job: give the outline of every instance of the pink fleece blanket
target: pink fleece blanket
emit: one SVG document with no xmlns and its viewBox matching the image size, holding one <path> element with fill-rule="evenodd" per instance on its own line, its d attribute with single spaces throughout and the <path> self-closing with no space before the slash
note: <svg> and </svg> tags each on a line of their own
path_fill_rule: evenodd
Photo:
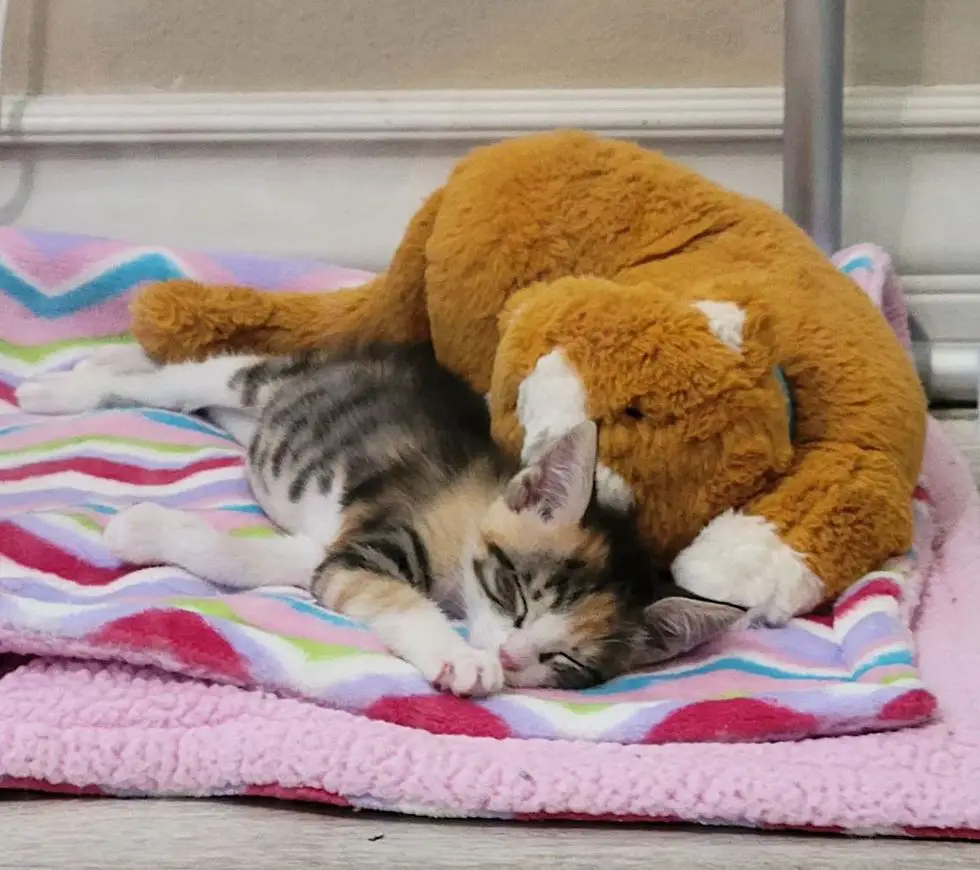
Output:
<svg viewBox="0 0 980 870">
<path fill-rule="evenodd" d="M 861 832 L 967 833 L 978 828 L 976 791 L 970 791 L 980 756 L 969 732 L 980 727 L 975 694 L 949 678 L 980 646 L 969 642 L 969 575 L 980 561 L 976 540 L 980 522 L 976 497 L 960 462 L 934 426 L 930 434 L 926 482 L 945 538 L 929 587 L 918 633 L 923 681 L 940 697 L 942 723 L 896 734 L 757 745 L 681 745 L 650 747 L 484 738 L 428 733 L 258 691 L 200 681 L 121 663 L 68 662 L 55 659 L 15 660 L 0 684 L 0 775 L 3 785 L 90 790 L 110 794 L 269 794 L 435 815 L 574 816 L 683 820 L 768 826 L 816 827 Z M 901 306 L 882 252 L 869 248 L 849 251 L 840 263 L 887 306 Z M 911 613 L 919 592 L 905 561 L 886 576 L 870 577 L 867 584 L 889 585 L 892 614 Z M 932 696 L 918 688 L 891 699 L 891 726 L 924 719 L 932 713 Z M 108 651 L 78 639 L 73 647 L 61 632 L 52 652 L 106 658 Z M 7 650 L 46 651 L 25 642 L 24 627 L 8 623 L 3 636 Z M 782 720 L 764 727 L 793 736 L 824 730 L 808 722 L 794 734 Z M 888 638 L 903 655 L 908 642 L 894 633 Z M 144 658 L 185 672 L 181 662 Z M 99 526 L 83 509 L 81 526 Z M 837 731 L 856 729 L 840 716 Z M 762 727 L 747 737 L 766 736 Z"/>
</svg>

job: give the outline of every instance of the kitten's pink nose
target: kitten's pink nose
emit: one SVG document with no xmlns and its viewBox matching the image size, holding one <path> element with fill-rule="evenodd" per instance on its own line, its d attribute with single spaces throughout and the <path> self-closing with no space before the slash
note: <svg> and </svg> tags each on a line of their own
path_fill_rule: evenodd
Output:
<svg viewBox="0 0 980 870">
<path fill-rule="evenodd" d="M 499 654 L 501 665 L 505 671 L 516 671 L 520 669 L 517 660 L 504 649 L 500 649 Z"/>
</svg>

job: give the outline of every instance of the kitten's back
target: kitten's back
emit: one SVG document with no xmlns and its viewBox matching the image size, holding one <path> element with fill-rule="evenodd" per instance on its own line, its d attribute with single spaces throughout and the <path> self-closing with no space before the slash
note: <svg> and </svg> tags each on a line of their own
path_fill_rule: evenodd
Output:
<svg viewBox="0 0 980 870">
<path fill-rule="evenodd" d="M 458 546 L 463 524 L 495 498 L 514 466 L 491 440 L 489 415 L 484 399 L 456 376 L 437 363 L 428 347 L 376 345 L 350 353 L 314 352 L 287 360 L 263 361 L 264 370 L 251 374 L 252 383 L 276 385 L 263 409 L 249 452 L 252 483 L 260 502 L 277 523 L 309 535 L 311 528 L 295 528 L 312 503 L 331 503 L 339 513 L 327 535 L 317 535 L 320 540 L 383 518 L 389 524 L 411 522 L 426 539 L 432 561 L 440 566 L 460 557 L 450 549 Z M 318 520 L 306 514 L 302 526 Z"/>
</svg>

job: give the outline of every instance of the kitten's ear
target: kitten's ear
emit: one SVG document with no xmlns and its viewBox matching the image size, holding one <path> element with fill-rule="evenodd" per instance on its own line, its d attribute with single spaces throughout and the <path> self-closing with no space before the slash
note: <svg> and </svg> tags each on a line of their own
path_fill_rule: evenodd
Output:
<svg viewBox="0 0 980 870">
<path fill-rule="evenodd" d="M 546 522 L 562 525 L 576 524 L 580 522 L 590 502 L 594 485 L 597 456 L 597 427 L 593 421 L 586 421 L 577 425 L 550 444 L 528 467 L 523 469 L 510 481 L 504 496 L 507 507 L 516 512 L 532 509 Z"/>
<path fill-rule="evenodd" d="M 688 597 L 678 590 L 679 594 L 662 598 L 646 607 L 643 613 L 644 625 L 647 631 L 646 648 L 640 655 L 649 665 L 688 652 L 723 633 L 745 617 L 744 609 L 724 604 Z"/>
</svg>

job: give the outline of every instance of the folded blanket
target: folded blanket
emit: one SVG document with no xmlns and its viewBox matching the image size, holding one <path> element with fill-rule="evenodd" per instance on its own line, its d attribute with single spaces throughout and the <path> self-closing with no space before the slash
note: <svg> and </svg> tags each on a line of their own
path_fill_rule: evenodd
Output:
<svg viewBox="0 0 980 870">
<path fill-rule="evenodd" d="M 923 487 L 917 495 L 918 537 L 914 551 L 857 584 L 831 614 L 733 638 L 655 674 L 630 677 L 588 693 L 514 693 L 480 704 L 436 695 L 362 630 L 285 590 L 230 596 L 172 568 L 129 572 L 106 554 L 97 532 L 112 511 L 134 500 L 154 499 L 207 512 L 212 521 L 238 534 L 271 534 L 241 483 L 241 453 L 222 433 L 192 417 L 147 411 L 104 412 L 71 418 L 30 418 L 11 407 L 12 388 L 28 373 L 73 364 L 93 340 L 119 339 L 125 327 L 124 293 L 140 280 L 186 273 L 205 279 L 313 289 L 360 280 L 360 275 L 321 266 L 174 254 L 80 239 L 0 232 L 0 398 L 7 398 L 0 429 L 0 652 L 52 654 L 28 661 L 0 659 L 0 786 L 111 794 L 270 795 L 433 815 L 669 820 L 970 837 L 980 826 L 980 691 L 968 675 L 980 649 L 970 616 L 980 605 L 974 577 L 980 565 L 980 504 L 960 460 L 932 425 Z M 905 316 L 883 252 L 862 246 L 837 259 L 887 310 Z M 924 682 L 940 699 L 941 721 L 924 727 L 853 737 L 749 745 L 718 742 L 893 728 L 931 717 L 936 702 L 915 668 L 907 623 L 914 622 Z M 640 746 L 615 743 L 714 740 L 700 745 Z M 942 541 L 936 564 L 930 565 L 933 540 Z M 921 616 L 913 618 L 928 573 Z M 568 734 L 603 743 L 566 742 Z"/>
<path fill-rule="evenodd" d="M 171 671 L 308 698 L 329 707 L 439 733 L 640 743 L 788 738 L 894 728 L 925 720 L 935 705 L 916 672 L 906 620 L 931 558 L 932 526 L 926 491 L 916 493 L 917 541 L 911 552 L 858 582 L 826 616 L 796 620 L 784 629 L 744 631 L 652 672 L 627 676 L 586 691 L 509 691 L 486 700 L 461 700 L 433 690 L 413 667 L 388 653 L 367 629 L 288 590 L 228 594 L 176 567 L 136 569 L 118 563 L 102 544 L 101 528 L 119 508 L 145 499 L 204 513 L 212 524 L 240 537 L 276 534 L 251 496 L 244 475 L 244 451 L 220 430 L 196 417 L 150 409 L 107 410 L 62 417 L 31 417 L 8 403 L 0 420 L 0 553 L 5 561 L 0 584 L 0 623 L 6 650 L 153 664 Z M 319 265 L 191 255 L 7 230 L 0 233 L 0 252 L 4 255 L 2 376 L 9 394 L 22 377 L 71 366 L 101 341 L 124 341 L 126 296 L 142 281 L 186 274 L 212 281 L 238 280 L 272 288 L 335 287 L 361 276 Z"/>
</svg>

